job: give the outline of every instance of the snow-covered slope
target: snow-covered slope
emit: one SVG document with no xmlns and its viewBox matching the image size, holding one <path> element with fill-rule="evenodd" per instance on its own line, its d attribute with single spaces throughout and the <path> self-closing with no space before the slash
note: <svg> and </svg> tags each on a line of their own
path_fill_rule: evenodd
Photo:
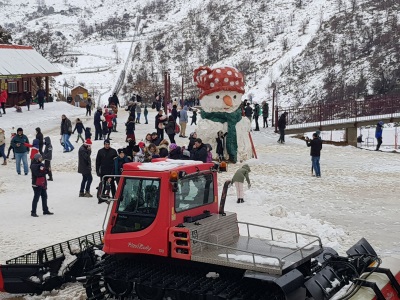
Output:
<svg viewBox="0 0 400 300">
<path fill-rule="evenodd" d="M 271 99 L 272 83 L 277 84 L 279 103 L 283 105 L 319 100 L 327 96 L 345 99 L 379 91 L 379 78 L 384 78 L 386 85 L 382 91 L 392 88 L 398 66 L 395 43 L 398 25 L 396 11 L 376 0 L 342 1 L 307 0 L 237 1 L 228 0 L 184 1 L 180 0 L 130 1 L 95 0 L 91 1 L 65 0 L 61 1 L 37 0 L 0 2 L 3 18 L 0 24 L 12 33 L 14 41 L 31 44 L 59 65 L 64 74 L 56 78 L 53 88 L 63 93 L 63 85 L 74 86 L 82 83 L 94 94 L 96 99 L 105 102 L 116 83 L 122 70 L 126 69 L 125 86 L 121 92 L 126 100 L 135 92 L 140 92 L 145 99 L 150 99 L 155 91 L 162 90 L 163 71 L 170 70 L 172 83 L 172 97 L 180 97 L 180 77 L 184 77 L 185 97 L 198 95 L 192 79 L 192 70 L 202 64 L 235 66 L 246 75 L 246 97 L 258 102 Z"/>
</svg>

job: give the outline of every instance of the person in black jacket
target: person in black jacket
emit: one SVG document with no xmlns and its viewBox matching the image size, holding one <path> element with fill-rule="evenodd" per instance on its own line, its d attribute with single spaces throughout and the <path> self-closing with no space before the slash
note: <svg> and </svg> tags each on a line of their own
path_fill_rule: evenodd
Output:
<svg viewBox="0 0 400 300">
<path fill-rule="evenodd" d="M 43 158 L 45 166 L 48 171 L 49 181 L 53 181 L 53 178 L 51 169 L 52 151 L 53 150 L 50 137 L 46 136 L 44 139 L 45 148 L 43 154 Z"/>
<path fill-rule="evenodd" d="M 101 107 L 98 107 L 96 113 L 94 114 L 94 118 L 95 136 L 95 140 L 102 140 L 102 127 L 101 123 L 102 109 Z"/>
<path fill-rule="evenodd" d="M 97 154 L 96 161 L 96 173 L 102 180 L 105 175 L 104 181 L 110 181 L 112 195 L 115 196 L 116 190 L 113 177 L 108 175 L 114 175 L 114 158 L 118 156 L 117 151 L 110 146 L 110 141 L 105 139 L 104 144 L 104 148 L 100 149 Z"/>
<path fill-rule="evenodd" d="M 260 108 L 259 104 L 255 104 L 253 117 L 255 121 L 256 127 L 255 126 L 255 131 L 259 131 L 260 130 L 259 127 L 258 119 L 260 114 Z"/>
<path fill-rule="evenodd" d="M 41 130 L 38 126 L 35 130 L 36 130 L 36 139 L 40 140 L 39 141 L 39 152 L 42 156 L 43 154 L 43 147 L 44 143 L 43 134 L 42 135 Z"/>
<path fill-rule="evenodd" d="M 165 130 L 169 138 L 170 142 L 171 143 L 175 143 L 175 138 L 174 140 L 175 134 L 175 132 L 176 122 L 172 114 L 168 118 L 168 122 L 166 126 L 165 125 Z"/>
<path fill-rule="evenodd" d="M 82 136 L 84 130 L 84 126 L 82 122 L 78 117 L 76 120 L 76 123 L 72 133 L 74 134 L 76 130 L 78 134 L 76 142 L 77 144 L 80 138 L 84 144 L 85 141 Z"/>
<path fill-rule="evenodd" d="M 197 138 L 195 141 L 193 148 L 191 152 L 191 158 L 196 161 L 201 161 L 205 163 L 207 160 L 208 153 L 207 152 L 207 148 L 200 138 Z"/>
<path fill-rule="evenodd" d="M 311 142 L 307 136 L 306 141 L 308 147 L 311 147 L 310 152 L 312 162 L 312 166 L 315 172 L 315 176 L 317 177 L 321 177 L 320 164 L 320 154 L 322 147 L 322 140 L 318 137 L 317 133 L 313 133 L 313 140 L 312 138 Z"/>
<path fill-rule="evenodd" d="M 133 117 L 129 115 L 128 122 L 125 123 L 126 129 L 126 140 L 124 141 L 128 142 L 129 139 L 135 142 L 136 142 L 135 135 L 135 121 Z"/>
<path fill-rule="evenodd" d="M 85 130 L 85 141 L 88 139 L 92 140 L 91 139 L 92 136 L 91 129 L 90 127 L 86 127 Z"/>
<path fill-rule="evenodd" d="M 53 215 L 53 213 L 49 211 L 47 204 L 47 184 L 46 175 L 48 171 L 42 162 L 42 154 L 36 153 L 30 167 L 32 174 L 32 187 L 34 191 L 34 198 L 33 196 L 31 215 L 33 217 L 38 217 L 36 211 L 38 202 L 40 197 L 42 198 L 42 207 L 44 215 Z"/>
<path fill-rule="evenodd" d="M 171 115 L 174 117 L 175 123 L 178 117 L 177 105 L 173 105 L 173 107 L 171 111 Z"/>
<path fill-rule="evenodd" d="M 285 135 L 286 121 L 287 123 L 286 118 L 288 113 L 286 112 L 284 112 L 280 117 L 278 121 L 278 126 L 280 134 L 280 136 L 277 142 L 280 143 L 285 143 Z"/>
<path fill-rule="evenodd" d="M 245 113 L 245 115 L 250 121 L 251 122 L 252 120 L 253 110 L 251 106 L 250 107 L 250 103 L 247 102 L 247 103 L 244 109 Z"/>
<path fill-rule="evenodd" d="M 82 178 L 80 190 L 79 195 L 79 197 L 93 197 L 90 193 L 90 188 L 93 178 L 91 173 L 92 169 L 91 164 L 91 148 L 92 142 L 90 139 L 86 139 L 84 143 L 79 149 L 78 154 L 78 173 L 82 174 Z"/>
<path fill-rule="evenodd" d="M 70 152 L 74 150 L 74 148 L 70 141 L 69 140 L 72 133 L 72 125 L 70 120 L 63 114 L 62 117 L 61 128 L 60 133 L 62 137 L 62 139 L 64 143 L 64 152 Z"/>
</svg>

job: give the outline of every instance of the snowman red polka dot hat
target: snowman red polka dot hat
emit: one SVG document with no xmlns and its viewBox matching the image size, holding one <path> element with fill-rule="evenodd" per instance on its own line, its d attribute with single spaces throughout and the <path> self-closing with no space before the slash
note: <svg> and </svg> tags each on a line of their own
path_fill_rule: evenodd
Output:
<svg viewBox="0 0 400 300">
<path fill-rule="evenodd" d="M 212 69 L 207 66 L 203 66 L 194 70 L 194 74 L 193 78 L 197 85 L 202 91 L 200 95 L 200 99 L 204 96 L 211 94 L 215 92 L 224 91 L 235 91 L 239 93 L 244 94 L 244 80 L 243 75 L 236 68 L 230 67 L 219 67 Z"/>
</svg>

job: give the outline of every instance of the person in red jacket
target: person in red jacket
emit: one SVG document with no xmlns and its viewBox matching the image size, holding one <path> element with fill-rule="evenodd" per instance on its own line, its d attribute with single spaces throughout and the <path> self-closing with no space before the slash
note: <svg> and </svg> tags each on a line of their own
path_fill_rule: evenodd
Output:
<svg viewBox="0 0 400 300">
<path fill-rule="evenodd" d="M 8 94 L 6 90 L 2 90 L 0 87 L 0 104 L 2 108 L 3 112 L 3 114 L 6 114 L 5 107 L 6 101 L 7 103 Z M 0 115 L 1 117 L 1 112 Z"/>
<path fill-rule="evenodd" d="M 112 111 L 113 110 L 109 110 L 108 113 L 109 114 L 105 114 L 105 118 L 107 123 L 108 132 L 108 136 L 107 139 L 110 140 L 111 140 L 110 135 L 113 129 L 113 119 L 117 117 L 116 116 Z"/>
</svg>

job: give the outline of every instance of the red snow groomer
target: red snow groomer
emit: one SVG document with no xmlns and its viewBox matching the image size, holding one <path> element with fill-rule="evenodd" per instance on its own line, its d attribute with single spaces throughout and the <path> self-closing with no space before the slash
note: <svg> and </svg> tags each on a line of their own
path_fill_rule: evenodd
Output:
<svg viewBox="0 0 400 300">
<path fill-rule="evenodd" d="M 109 209 L 105 219 L 106 229 L 102 231 L 44 248 L 8 261 L 0 269 L 0 291 L 11 293 L 38 293 L 60 287 L 64 282 L 83 281 L 88 299 L 98 300 L 113 299 L 139 299 L 143 300 L 180 299 L 218 300 L 222 299 L 249 300 L 253 299 L 322 300 L 331 298 L 340 291 L 341 296 L 336 299 L 399 299 L 400 264 L 398 260 L 388 260 L 391 268 L 396 271 L 395 276 L 388 268 L 382 268 L 381 261 L 368 242 L 363 238 L 347 251 L 347 256 L 340 256 L 333 249 L 323 247 L 319 236 L 238 221 L 236 213 L 223 211 L 229 181 L 225 182 L 220 202 L 218 198 L 218 188 L 217 173 L 227 167 L 224 163 L 218 164 L 160 159 L 151 163 L 125 163 L 119 183 L 115 199 L 103 199 L 109 203 Z"/>
</svg>

